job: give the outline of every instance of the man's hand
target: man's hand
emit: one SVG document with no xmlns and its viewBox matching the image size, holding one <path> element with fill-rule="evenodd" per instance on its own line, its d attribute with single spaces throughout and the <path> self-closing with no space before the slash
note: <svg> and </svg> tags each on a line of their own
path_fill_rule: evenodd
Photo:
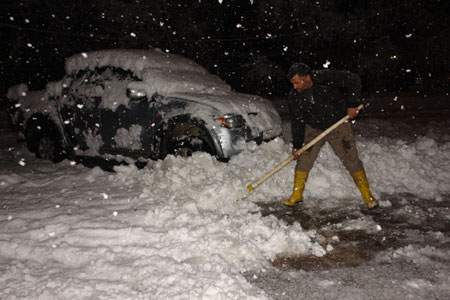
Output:
<svg viewBox="0 0 450 300">
<path fill-rule="evenodd" d="M 294 158 L 297 159 L 299 158 L 301 154 L 300 154 L 297 155 L 296 152 L 301 149 L 299 148 L 293 148 L 292 151 L 292 155 L 294 155 Z"/>
<path fill-rule="evenodd" d="M 350 118 L 353 119 L 358 115 L 358 108 L 356 107 L 352 108 L 347 108 L 347 112 Z"/>
</svg>

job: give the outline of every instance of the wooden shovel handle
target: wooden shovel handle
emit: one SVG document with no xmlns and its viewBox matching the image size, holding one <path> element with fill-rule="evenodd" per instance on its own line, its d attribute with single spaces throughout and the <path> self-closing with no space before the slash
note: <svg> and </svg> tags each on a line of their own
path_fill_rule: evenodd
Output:
<svg viewBox="0 0 450 300">
<path fill-rule="evenodd" d="M 341 119 L 330 127 L 324 131 L 311 141 L 300 149 L 294 154 L 290 156 L 281 163 L 258 180 L 254 183 L 246 187 L 251 191 L 262 183 L 285 166 L 291 161 L 295 159 L 295 155 L 299 155 L 304 152 L 324 137 L 343 123 L 351 116 L 347 115 Z M 364 105 L 360 104 L 357 109 L 358 111 L 362 109 Z"/>
</svg>

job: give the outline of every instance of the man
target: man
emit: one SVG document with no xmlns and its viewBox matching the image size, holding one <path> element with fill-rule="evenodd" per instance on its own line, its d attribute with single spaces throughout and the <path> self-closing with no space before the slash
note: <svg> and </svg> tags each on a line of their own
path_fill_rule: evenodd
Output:
<svg viewBox="0 0 450 300">
<path fill-rule="evenodd" d="M 288 70 L 288 77 L 293 86 L 288 98 L 288 102 L 291 115 L 291 120 L 293 143 L 292 153 L 295 154 L 299 149 L 342 118 L 347 114 L 353 119 L 358 115 L 358 100 L 361 90 L 361 84 L 359 76 L 351 72 L 331 70 L 311 70 L 306 64 L 296 63 Z M 364 168 L 362 163 L 358 156 L 354 135 L 349 122 L 345 122 L 334 130 L 306 151 L 296 157 L 297 163 L 295 170 L 294 190 L 289 199 L 283 201 L 283 204 L 290 206 L 302 201 L 302 195 L 305 188 L 305 183 L 322 146 L 328 141 L 333 150 L 343 163 L 345 167 L 350 173 L 362 195 L 368 209 L 378 208 L 378 201 L 372 196 Z"/>
</svg>

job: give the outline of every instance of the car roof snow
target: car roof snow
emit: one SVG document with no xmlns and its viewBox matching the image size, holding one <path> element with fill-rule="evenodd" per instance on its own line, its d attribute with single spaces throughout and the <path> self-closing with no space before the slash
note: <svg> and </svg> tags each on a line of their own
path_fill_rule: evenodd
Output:
<svg viewBox="0 0 450 300">
<path fill-rule="evenodd" d="M 203 73 L 207 73 L 206 69 L 189 59 L 178 55 L 166 53 L 159 49 L 137 50 L 139 49 L 114 49 L 112 50 L 103 50 L 79 53 L 68 58 L 65 64 L 66 73 L 70 74 L 87 69 L 93 70 L 97 68 L 108 67 L 116 67 L 133 72 L 137 77 L 142 78 L 143 70 L 150 68 L 162 69 L 176 71 L 186 71 Z"/>
</svg>

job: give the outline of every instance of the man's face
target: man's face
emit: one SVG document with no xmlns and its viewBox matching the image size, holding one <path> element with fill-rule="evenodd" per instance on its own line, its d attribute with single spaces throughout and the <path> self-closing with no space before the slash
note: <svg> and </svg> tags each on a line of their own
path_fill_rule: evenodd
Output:
<svg viewBox="0 0 450 300">
<path fill-rule="evenodd" d="M 292 83 L 293 87 L 297 92 L 301 93 L 306 90 L 310 88 L 312 85 L 312 83 L 311 78 L 309 74 L 305 76 L 299 76 L 297 73 L 295 76 L 291 78 L 290 82 Z"/>
</svg>

